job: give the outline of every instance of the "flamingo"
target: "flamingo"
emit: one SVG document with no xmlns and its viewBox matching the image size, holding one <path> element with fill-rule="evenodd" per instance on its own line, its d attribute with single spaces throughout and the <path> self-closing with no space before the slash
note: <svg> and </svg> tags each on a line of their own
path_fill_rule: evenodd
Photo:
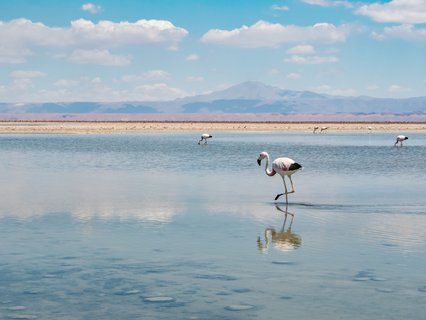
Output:
<svg viewBox="0 0 426 320">
<path fill-rule="evenodd" d="M 327 127 L 323 126 L 325 127 L 321 127 L 320 129 L 320 133 L 321 133 L 329 128 Z"/>
<path fill-rule="evenodd" d="M 203 140 L 205 140 L 204 144 L 207 144 L 207 139 L 212 138 L 212 135 L 211 135 L 207 133 L 203 133 L 201 136 L 201 138 L 198 142 L 199 145 Z"/>
<path fill-rule="evenodd" d="M 315 126 L 313 130 L 314 135 L 319 128 L 319 126 Z"/>
<path fill-rule="evenodd" d="M 403 135 L 398 135 L 396 139 L 396 141 L 394 145 L 395 147 L 398 143 L 399 142 L 402 148 L 403 144 L 402 143 L 403 141 L 408 139 L 408 137 Z"/>
<path fill-rule="evenodd" d="M 272 163 L 272 170 L 269 170 L 268 166 L 269 162 L 269 156 L 267 152 L 261 152 L 258 157 L 257 162 L 260 166 L 262 160 L 266 158 L 265 173 L 269 176 L 273 176 L 277 173 L 280 174 L 283 180 L 285 191 L 284 193 L 278 194 L 275 198 L 275 202 L 280 196 L 285 195 L 286 197 L 286 204 L 288 204 L 288 194 L 295 192 L 292 180 L 290 176 L 299 170 L 304 168 L 303 167 L 290 158 L 282 157 L 275 159 Z M 286 175 L 289 179 L 291 184 L 292 190 L 288 193 L 285 180 Z"/>
</svg>

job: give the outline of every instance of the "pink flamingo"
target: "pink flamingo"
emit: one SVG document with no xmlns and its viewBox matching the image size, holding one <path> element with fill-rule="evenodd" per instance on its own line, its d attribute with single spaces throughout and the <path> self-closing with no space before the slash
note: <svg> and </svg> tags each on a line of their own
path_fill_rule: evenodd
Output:
<svg viewBox="0 0 426 320">
<path fill-rule="evenodd" d="M 269 162 L 269 156 L 267 152 L 261 152 L 258 157 L 257 162 L 260 166 L 262 160 L 266 158 L 265 173 L 269 176 L 273 176 L 277 173 L 281 175 L 284 184 L 285 192 L 277 195 L 275 198 L 276 201 L 280 196 L 285 195 L 286 197 L 286 204 L 288 204 L 288 194 L 295 192 L 291 176 L 293 174 L 299 170 L 303 169 L 303 167 L 290 158 L 282 157 L 275 159 L 272 163 L 272 170 L 269 170 L 268 166 Z M 286 175 L 289 179 L 291 184 L 292 190 L 288 192 L 285 180 Z"/>
</svg>

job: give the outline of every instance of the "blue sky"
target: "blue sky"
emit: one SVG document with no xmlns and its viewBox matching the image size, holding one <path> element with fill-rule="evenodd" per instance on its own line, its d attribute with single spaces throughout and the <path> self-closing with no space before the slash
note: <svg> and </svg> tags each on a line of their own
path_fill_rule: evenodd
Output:
<svg viewBox="0 0 426 320">
<path fill-rule="evenodd" d="M 418 96 L 426 96 L 426 0 L 359 1 L 309 0 L 197 0 L 104 0 L 100 1 L 2 0 L 0 4 L 0 102 L 121 101 L 167 100 L 219 90 L 244 81 L 258 81 L 285 89 L 306 90 L 336 95 L 388 97 L 394 98 Z"/>
</svg>

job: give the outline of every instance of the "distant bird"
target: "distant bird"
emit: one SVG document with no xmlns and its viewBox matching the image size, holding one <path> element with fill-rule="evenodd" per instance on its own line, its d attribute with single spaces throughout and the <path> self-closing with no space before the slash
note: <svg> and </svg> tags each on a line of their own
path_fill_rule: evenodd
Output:
<svg viewBox="0 0 426 320">
<path fill-rule="evenodd" d="M 320 129 L 320 133 L 321 133 L 329 128 L 327 127 L 323 126 L 325 127 L 321 127 Z"/>
<path fill-rule="evenodd" d="M 204 143 L 205 145 L 207 143 L 207 139 L 212 138 L 212 135 L 211 135 L 207 133 L 203 133 L 201 136 L 201 138 L 198 142 L 199 145 L 203 140 L 205 141 Z"/>
<path fill-rule="evenodd" d="M 401 148 L 403 145 L 402 143 L 403 141 L 408 139 L 408 137 L 403 135 L 398 135 L 396 139 L 396 141 L 394 145 L 395 147 L 398 143 L 399 141 Z"/>
<path fill-rule="evenodd" d="M 284 184 L 285 192 L 277 195 L 275 198 L 276 201 L 280 196 L 285 195 L 286 197 L 286 204 L 288 204 L 288 194 L 295 192 L 292 180 L 291 175 L 304 167 L 297 163 L 293 160 L 289 158 L 283 157 L 275 159 L 272 163 L 272 170 L 269 170 L 268 166 L 269 162 L 269 156 L 267 152 L 261 152 L 258 157 L 257 162 L 260 166 L 262 160 L 266 158 L 265 173 L 269 176 L 273 176 L 277 173 L 281 175 Z M 288 193 L 285 180 L 285 176 L 287 176 L 291 183 L 292 190 Z"/>
<path fill-rule="evenodd" d="M 313 130 L 314 135 L 319 128 L 319 126 L 315 126 Z"/>
</svg>

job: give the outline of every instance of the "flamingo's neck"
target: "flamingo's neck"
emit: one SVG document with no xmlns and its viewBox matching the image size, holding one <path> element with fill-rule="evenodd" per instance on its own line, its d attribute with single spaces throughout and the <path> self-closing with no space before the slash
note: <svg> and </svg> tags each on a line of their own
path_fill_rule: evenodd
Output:
<svg viewBox="0 0 426 320">
<path fill-rule="evenodd" d="M 274 176 L 276 174 L 275 170 L 271 169 L 273 170 L 269 170 L 268 166 L 269 164 L 269 156 L 267 153 L 266 158 L 265 171 L 266 175 L 270 176 Z"/>
</svg>

